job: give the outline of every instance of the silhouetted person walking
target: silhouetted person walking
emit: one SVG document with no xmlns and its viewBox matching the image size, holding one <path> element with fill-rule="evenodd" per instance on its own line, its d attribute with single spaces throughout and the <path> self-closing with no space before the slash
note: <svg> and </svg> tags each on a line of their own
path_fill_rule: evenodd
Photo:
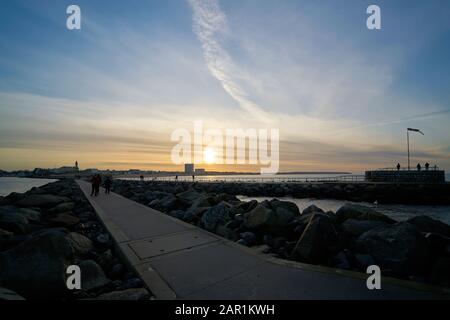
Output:
<svg viewBox="0 0 450 320">
<path fill-rule="evenodd" d="M 105 180 L 104 184 L 105 188 L 105 194 L 110 194 L 112 183 L 112 181 L 110 177 L 107 177 Z"/>
<path fill-rule="evenodd" d="M 429 169 L 430 164 L 427 162 L 425 165 L 425 170 L 428 171 Z"/>
<path fill-rule="evenodd" d="M 98 173 L 96 176 L 95 174 L 94 181 L 94 195 L 97 196 L 98 196 L 101 183 L 102 179 L 101 181 L 101 177 Z"/>
<path fill-rule="evenodd" d="M 397 169 L 397 171 L 399 171 L 401 166 L 400 166 L 399 162 L 396 167 Z"/>
<path fill-rule="evenodd" d="M 419 162 L 417 165 L 417 170 L 420 171 L 421 171 L 421 166 Z"/>
<path fill-rule="evenodd" d="M 94 175 L 90 178 L 91 186 L 91 196 L 94 196 L 95 194 L 95 187 L 96 179 L 96 175 Z"/>
</svg>

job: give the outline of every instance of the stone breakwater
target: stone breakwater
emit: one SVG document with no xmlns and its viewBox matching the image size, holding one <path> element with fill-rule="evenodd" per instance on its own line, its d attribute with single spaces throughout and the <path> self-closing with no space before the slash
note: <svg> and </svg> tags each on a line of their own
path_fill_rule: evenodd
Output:
<svg viewBox="0 0 450 320">
<path fill-rule="evenodd" d="M 251 186 L 235 184 L 198 184 L 157 182 L 137 182 L 114 180 L 113 190 L 117 193 L 174 217 L 202 228 L 245 246 L 256 247 L 263 252 L 279 258 L 349 270 L 365 272 L 368 266 L 375 264 L 381 267 L 383 275 L 416 281 L 450 288 L 450 226 L 426 216 L 417 216 L 404 222 L 398 222 L 372 209 L 357 205 L 345 205 L 336 212 L 326 212 L 315 206 L 310 206 L 301 212 L 293 202 L 275 200 L 259 202 L 255 201 L 241 201 L 233 194 L 242 194 L 243 189 L 248 190 L 245 194 L 253 196 L 275 196 L 286 195 L 283 191 L 283 185 L 277 186 Z M 256 193 L 261 188 L 266 192 Z"/>
<path fill-rule="evenodd" d="M 25 193 L 12 193 L 6 197 L 0 197 L 0 299 L 56 299 L 63 300 L 86 299 L 115 300 L 132 300 L 149 299 L 152 295 L 143 287 L 143 283 L 116 255 L 112 240 L 97 218 L 93 209 L 76 183 L 72 180 L 61 180 L 38 188 L 34 188 Z M 81 290 L 69 290 L 66 285 L 68 275 L 66 271 L 69 265 L 79 265 L 81 272 Z"/>
<path fill-rule="evenodd" d="M 402 184 L 384 183 L 344 182 L 334 183 L 250 183 L 240 182 L 236 183 L 232 182 L 223 183 L 219 182 L 210 182 L 206 183 L 197 183 L 199 188 L 205 192 L 218 193 L 225 193 L 233 195 L 240 195 L 260 197 L 283 197 L 329 199 L 346 200 L 358 202 L 370 202 L 404 204 L 418 204 L 441 205 L 450 204 L 450 183 L 438 184 L 416 184 L 406 183 Z M 168 182 L 159 182 L 164 186 Z M 187 182 L 178 182 L 182 184 Z"/>
</svg>

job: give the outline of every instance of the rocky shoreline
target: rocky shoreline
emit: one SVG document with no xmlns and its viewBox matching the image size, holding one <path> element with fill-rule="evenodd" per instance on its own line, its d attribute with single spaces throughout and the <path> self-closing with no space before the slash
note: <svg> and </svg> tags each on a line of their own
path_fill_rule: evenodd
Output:
<svg viewBox="0 0 450 320">
<path fill-rule="evenodd" d="M 12 193 L 5 197 L 0 197 L 0 299 L 50 299 L 67 300 L 86 299 L 109 300 L 149 300 L 152 294 L 145 288 L 141 279 L 116 255 L 112 239 L 98 220 L 93 209 L 75 181 L 71 179 L 63 179 L 23 193 Z M 80 266 L 82 288 L 78 290 L 69 290 L 66 285 L 67 269 L 71 265 Z"/>
<path fill-rule="evenodd" d="M 251 197 L 282 197 L 305 198 L 328 199 L 347 200 L 357 202 L 377 202 L 381 203 L 406 204 L 450 205 L 450 183 L 438 184 L 394 183 L 339 182 L 283 183 L 276 183 L 266 182 L 262 183 L 232 182 L 210 182 L 202 183 L 198 182 L 202 190 L 206 192 L 219 194 L 224 193 L 232 195 L 243 195 Z M 154 181 L 163 187 L 174 182 Z M 189 186 L 193 182 L 180 182 L 176 184 Z"/>
<path fill-rule="evenodd" d="M 430 284 L 442 287 L 450 287 L 450 226 L 427 216 L 418 216 L 403 222 L 398 222 L 370 208 L 357 205 L 345 205 L 335 212 L 326 212 L 315 206 L 310 206 L 301 212 L 293 202 L 275 200 L 259 202 L 253 201 L 241 201 L 234 195 L 263 196 L 275 197 L 288 195 L 282 185 L 273 186 L 230 183 L 223 184 L 210 183 L 139 182 L 114 180 L 113 191 L 169 215 L 202 228 L 245 246 L 257 248 L 265 253 L 278 258 L 366 273 L 367 266 L 375 264 L 381 268 L 383 275 Z M 350 188 L 343 186 L 340 190 Z"/>
</svg>

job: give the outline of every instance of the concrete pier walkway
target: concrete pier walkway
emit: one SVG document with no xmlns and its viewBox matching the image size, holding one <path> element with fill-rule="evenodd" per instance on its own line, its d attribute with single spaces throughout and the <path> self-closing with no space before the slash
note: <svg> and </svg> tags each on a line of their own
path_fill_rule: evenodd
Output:
<svg viewBox="0 0 450 320">
<path fill-rule="evenodd" d="M 116 243 L 117 247 L 126 260 L 137 272 L 158 299 L 430 299 L 443 297 L 439 291 L 431 291 L 423 286 L 408 282 L 382 278 L 382 290 L 368 290 L 366 286 L 367 275 L 302 264 L 270 258 L 256 253 L 249 249 L 116 194 L 105 195 L 102 191 L 98 197 L 90 197 L 90 183 L 79 180 L 78 183 Z"/>
</svg>

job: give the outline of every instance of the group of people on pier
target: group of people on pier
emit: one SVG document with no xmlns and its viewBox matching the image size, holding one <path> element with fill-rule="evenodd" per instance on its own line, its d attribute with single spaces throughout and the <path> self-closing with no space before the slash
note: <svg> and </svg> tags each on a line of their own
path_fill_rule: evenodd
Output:
<svg viewBox="0 0 450 320">
<path fill-rule="evenodd" d="M 90 180 L 92 188 L 91 191 L 91 196 L 97 196 L 99 195 L 100 187 L 102 183 L 102 179 L 100 175 L 101 174 L 96 174 L 92 176 Z M 112 183 L 112 179 L 110 177 L 106 177 L 103 183 L 103 185 L 105 189 L 105 194 L 109 194 L 111 190 Z"/>
<path fill-rule="evenodd" d="M 430 167 L 430 165 L 427 161 L 424 166 L 426 171 L 428 171 Z M 420 163 L 418 163 L 416 167 L 418 171 L 421 171 L 422 167 Z M 398 163 L 396 167 L 398 172 L 399 170 L 400 172 L 401 167 L 400 163 Z M 437 165 L 434 165 L 434 170 L 437 170 Z"/>
</svg>

